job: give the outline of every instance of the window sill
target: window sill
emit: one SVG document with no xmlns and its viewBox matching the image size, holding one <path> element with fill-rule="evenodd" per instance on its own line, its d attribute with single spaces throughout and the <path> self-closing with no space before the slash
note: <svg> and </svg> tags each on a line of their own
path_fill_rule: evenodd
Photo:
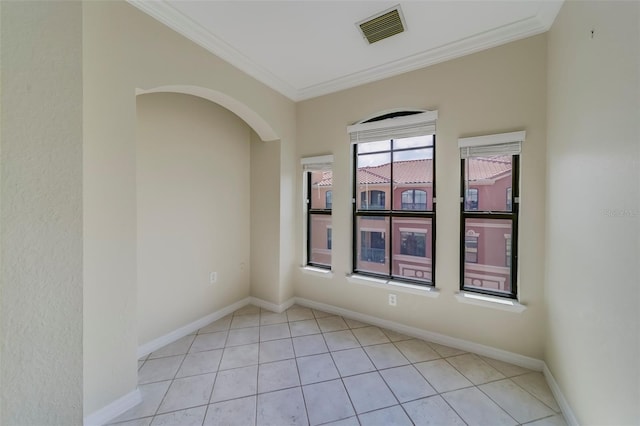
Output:
<svg viewBox="0 0 640 426">
<path fill-rule="evenodd" d="M 325 278 L 332 278 L 333 276 L 333 271 L 328 269 L 319 268 L 311 266 L 303 266 L 302 268 L 301 266 L 301 271 L 306 274 L 318 276 Z"/>
<path fill-rule="evenodd" d="M 511 312 L 520 313 L 528 308 L 524 305 L 520 304 L 518 301 L 510 299 L 505 299 L 498 297 L 492 296 L 461 291 L 455 294 L 456 299 L 461 303 L 469 304 L 507 311 Z"/>
<path fill-rule="evenodd" d="M 392 290 L 405 293 L 430 297 L 437 298 L 440 292 L 437 288 L 415 285 L 409 284 L 392 280 L 381 279 L 355 274 L 347 274 L 347 280 L 349 283 L 361 285 L 388 290 Z"/>
</svg>

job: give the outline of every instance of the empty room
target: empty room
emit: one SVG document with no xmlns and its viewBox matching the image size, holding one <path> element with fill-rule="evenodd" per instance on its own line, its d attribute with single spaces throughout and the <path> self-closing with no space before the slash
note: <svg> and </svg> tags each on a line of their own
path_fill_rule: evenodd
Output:
<svg viewBox="0 0 640 426">
<path fill-rule="evenodd" d="M 144 1 L 0 1 L 0 424 L 5 425 L 549 425 L 636 425 L 640 423 L 640 118 L 640 3 L 635 1 Z"/>
</svg>

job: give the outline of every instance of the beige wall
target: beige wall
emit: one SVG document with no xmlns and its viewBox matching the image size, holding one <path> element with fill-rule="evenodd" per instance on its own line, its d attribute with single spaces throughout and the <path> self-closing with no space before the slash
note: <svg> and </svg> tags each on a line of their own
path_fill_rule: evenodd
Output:
<svg viewBox="0 0 640 426">
<path fill-rule="evenodd" d="M 382 81 L 298 103 L 298 157 L 334 153 L 333 224 L 333 278 L 329 279 L 303 274 L 298 268 L 295 273 L 296 295 L 455 337 L 537 358 L 543 355 L 545 313 L 543 305 L 544 247 L 546 108 L 546 37 L 541 35 Z M 344 275 L 351 272 L 351 150 L 345 127 L 377 112 L 400 107 L 438 109 L 436 152 L 437 208 L 436 283 L 441 295 L 436 299 L 398 292 L 398 307 L 387 306 L 387 291 L 348 283 Z M 456 142 L 459 137 L 522 130 L 527 130 L 527 139 L 523 148 L 521 178 L 521 206 L 519 296 L 528 309 L 520 314 L 460 303 L 453 297 L 459 286 L 459 153 Z M 296 255 L 299 263 L 303 263 L 302 205 L 300 201 L 296 206 Z M 297 182 L 298 194 L 302 194 L 302 172 Z"/>
<path fill-rule="evenodd" d="M 231 112 L 209 101 L 188 95 L 160 93 L 137 96 L 137 149 L 136 153 L 137 191 L 137 234 L 138 340 L 143 344 L 249 296 L 250 198 L 250 128 Z M 218 275 L 217 283 L 210 284 L 209 273 L 215 271 Z"/>
<path fill-rule="evenodd" d="M 640 424 L 640 327 L 640 276 L 638 270 L 640 227 L 640 63 L 640 7 L 638 2 L 566 2 L 549 33 L 548 89 L 547 272 L 545 293 L 549 316 L 545 359 L 580 423 L 586 425 Z"/>
<path fill-rule="evenodd" d="M 84 414 L 89 414 L 135 389 L 137 378 L 136 350 L 138 345 L 137 325 L 136 250 L 136 89 L 149 89 L 169 85 L 197 86 L 221 93 L 252 110 L 266 122 L 280 138 L 280 156 L 293 156 L 295 129 L 295 107 L 294 103 L 255 80 L 124 2 L 84 2 L 83 6 L 84 144 L 83 164 L 84 242 Z M 277 290 L 288 286 L 287 277 L 278 271 L 274 274 L 279 282 L 263 295 L 268 300 L 277 302 L 281 296 Z M 278 209 L 294 202 L 282 199 L 293 194 L 287 191 L 280 191 L 280 199 L 272 199 Z M 291 175 L 285 169 L 277 185 L 291 187 Z M 278 223 L 264 223 L 268 232 L 279 227 Z M 268 167 L 278 167 L 278 163 L 270 157 Z M 175 329 L 182 325 L 177 323 L 164 326 Z M 278 249 L 279 255 L 287 251 L 281 245 Z M 253 235 L 259 239 L 263 235 L 257 230 Z"/>
<path fill-rule="evenodd" d="M 0 2 L 2 91 L 0 125 L 2 129 L 2 153 L 0 199 L 2 209 L 0 214 L 2 267 L 0 279 L 0 347 L 2 351 L 0 411 L 0 425 L 81 424 L 82 420 L 82 127 L 82 14 L 80 2 Z"/>
<path fill-rule="evenodd" d="M 271 300 L 271 295 L 279 293 L 279 272 L 280 220 L 279 206 L 280 190 L 280 142 L 272 142 L 262 143 L 254 133 L 250 147 L 251 151 L 250 175 L 251 181 L 251 207 L 250 216 L 251 242 L 250 246 L 251 260 L 251 295 L 264 300 Z"/>
</svg>

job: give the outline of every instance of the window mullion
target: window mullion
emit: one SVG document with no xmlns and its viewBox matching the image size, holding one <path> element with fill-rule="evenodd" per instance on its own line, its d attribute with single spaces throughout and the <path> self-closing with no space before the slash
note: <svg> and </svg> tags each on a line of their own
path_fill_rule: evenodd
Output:
<svg viewBox="0 0 640 426">
<path fill-rule="evenodd" d="M 390 142 L 391 146 L 390 159 L 390 176 L 389 189 L 390 193 L 389 224 L 389 240 L 388 244 L 389 254 L 389 262 L 388 273 L 389 277 L 392 277 L 393 271 L 393 228 L 394 224 L 393 222 L 394 200 L 394 189 L 393 185 L 394 181 L 394 139 L 391 139 Z"/>
</svg>

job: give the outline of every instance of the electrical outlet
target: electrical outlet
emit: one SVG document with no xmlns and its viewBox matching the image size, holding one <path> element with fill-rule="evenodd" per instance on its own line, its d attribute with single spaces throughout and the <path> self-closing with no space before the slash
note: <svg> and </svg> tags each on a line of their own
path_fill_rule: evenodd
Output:
<svg viewBox="0 0 640 426">
<path fill-rule="evenodd" d="M 396 306 L 397 304 L 397 298 L 395 294 L 389 294 L 388 297 L 388 302 L 390 306 Z"/>
<path fill-rule="evenodd" d="M 209 278 L 210 284 L 213 284 L 217 282 L 217 272 L 210 272 L 210 274 Z"/>
</svg>

